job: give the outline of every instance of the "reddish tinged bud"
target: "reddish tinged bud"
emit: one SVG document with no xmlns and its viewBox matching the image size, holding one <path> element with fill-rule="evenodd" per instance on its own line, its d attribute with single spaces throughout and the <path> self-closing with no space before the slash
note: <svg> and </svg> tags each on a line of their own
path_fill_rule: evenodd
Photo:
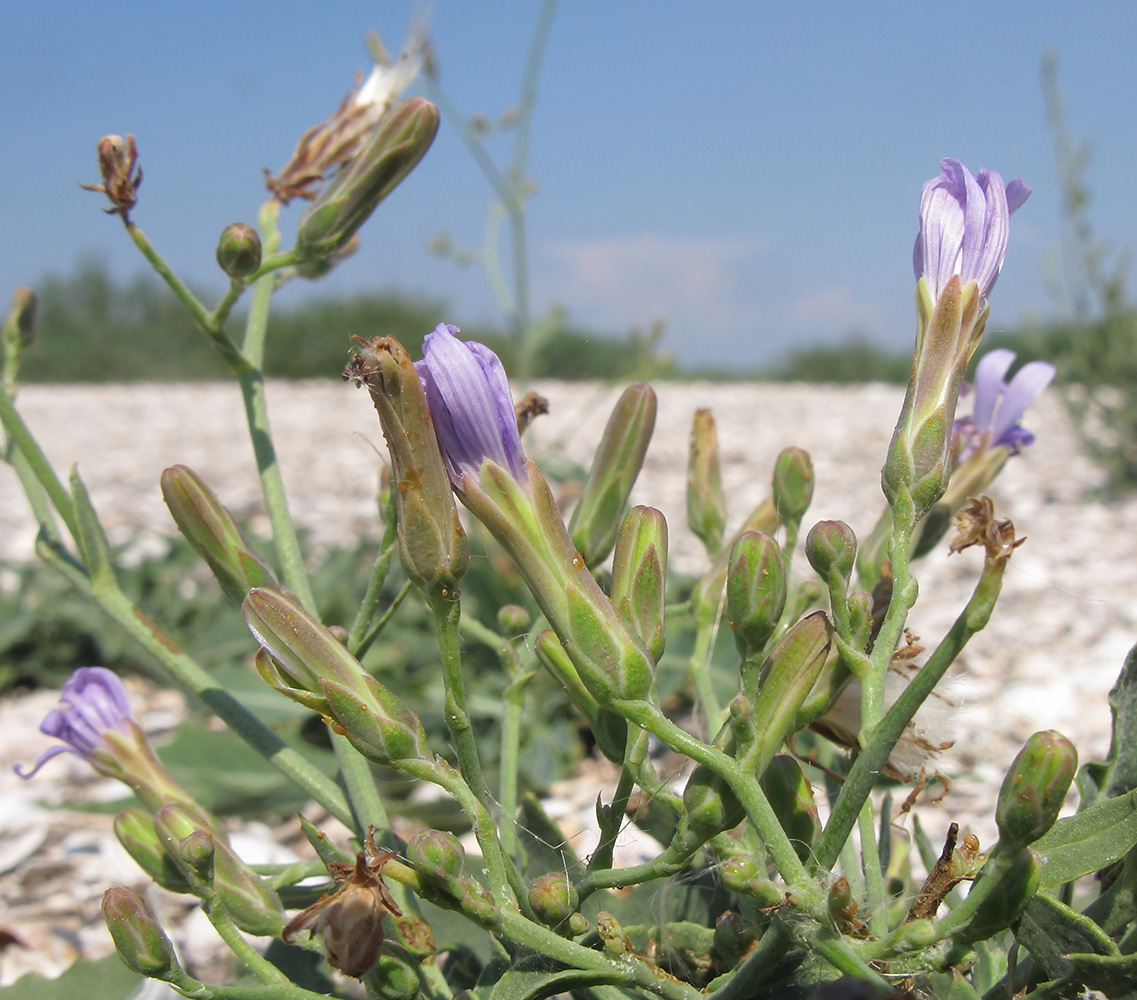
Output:
<svg viewBox="0 0 1137 1000">
<path fill-rule="evenodd" d="M 1039 839 L 1053 826 L 1077 769 L 1077 753 L 1072 743 L 1058 732 L 1050 730 L 1033 734 L 1016 757 L 1004 779 L 997 802 L 996 819 L 1001 843 L 1027 845 Z"/>
<path fill-rule="evenodd" d="M 259 269 L 262 259 L 262 247 L 260 237 L 253 227 L 244 223 L 232 223 L 222 231 L 216 251 L 216 258 L 220 267 L 231 279 L 238 280 L 245 279 L 252 275 Z"/>
<path fill-rule="evenodd" d="M 406 849 L 406 855 L 412 866 L 423 876 L 429 879 L 445 882 L 462 877 L 465 871 L 466 858 L 464 850 L 456 836 L 450 832 L 437 830 L 427 830 L 416 834 L 409 842 Z"/>
<path fill-rule="evenodd" d="M 823 580 L 827 579 L 829 573 L 832 569 L 847 583 L 855 563 L 857 548 L 857 539 L 851 527 L 842 521 L 831 520 L 817 522 L 807 535 L 805 546 L 806 555 L 811 565 Z"/>
<path fill-rule="evenodd" d="M 701 540 L 712 558 L 721 550 L 726 517 L 715 421 L 710 410 L 702 409 L 695 412 L 691 434 L 687 480 L 687 502 L 688 522 L 692 532 Z"/>
<path fill-rule="evenodd" d="M 579 894 L 563 872 L 551 872 L 532 880 L 529 891 L 529 900 L 535 914 L 540 921 L 551 927 L 558 928 L 565 926 L 570 917 L 579 909 Z"/>
<path fill-rule="evenodd" d="M 180 968 L 173 947 L 146 902 L 133 889 L 120 886 L 109 889 L 103 894 L 102 911 L 120 958 L 132 971 L 149 978 L 171 981 Z"/>
<path fill-rule="evenodd" d="M 776 460 L 772 483 L 774 501 L 779 518 L 785 523 L 799 524 L 812 500 L 814 481 L 812 464 L 808 453 L 798 448 L 787 448 L 781 452 Z"/>
</svg>

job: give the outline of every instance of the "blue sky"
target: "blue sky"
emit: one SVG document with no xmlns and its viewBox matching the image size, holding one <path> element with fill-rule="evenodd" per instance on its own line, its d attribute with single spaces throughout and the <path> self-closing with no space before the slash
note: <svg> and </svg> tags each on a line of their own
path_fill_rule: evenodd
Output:
<svg viewBox="0 0 1137 1000">
<path fill-rule="evenodd" d="M 1045 276 L 1061 259 L 1061 212 L 1039 78 L 1042 53 L 1057 48 L 1071 131 L 1092 141 L 1092 222 L 1116 252 L 1137 244 L 1137 197 L 1132 179 L 1137 158 L 1137 5 L 1125 0 L 1075 5 L 1022 0 L 994 3 L 767 3 L 756 0 L 561 0 L 538 89 L 530 171 L 538 186 L 529 214 L 534 296 L 538 308 L 561 301 L 572 319 L 613 334 L 666 315 L 667 345 L 684 363 L 769 360 L 789 346 L 835 341 L 855 331 L 895 348 L 909 344 L 913 329 L 911 253 L 920 187 L 947 155 L 1027 180 L 1035 194 L 1012 222 L 1011 247 L 992 305 L 994 329 L 1061 312 Z M 264 195 L 261 168 L 280 168 L 303 130 L 330 114 L 369 58 L 362 37 L 373 27 L 396 49 L 419 5 L 411 2 L 147 3 L 1 0 L 0 5 L 0 117 L 6 132 L 0 171 L 0 292 L 72 269 L 84 255 L 101 257 L 121 277 L 144 266 L 118 225 L 76 181 L 97 181 L 94 144 L 101 133 L 135 133 L 146 173 L 134 219 L 190 282 L 221 291 L 213 253 L 218 232 L 230 221 L 253 220 Z M 492 192 L 447 122 L 423 164 L 365 226 L 362 251 L 319 286 L 290 285 L 281 298 L 394 288 L 444 299 L 452 323 L 493 321 L 496 311 L 483 273 L 428 255 L 424 243 L 444 229 L 461 245 L 480 245 Z M 495 117 L 515 102 L 538 0 L 435 0 L 430 19 L 445 88 L 461 110 Z M 294 203 L 282 220 L 287 239 L 301 210 Z M 503 162 L 509 145 L 495 140 L 490 150 Z"/>
</svg>

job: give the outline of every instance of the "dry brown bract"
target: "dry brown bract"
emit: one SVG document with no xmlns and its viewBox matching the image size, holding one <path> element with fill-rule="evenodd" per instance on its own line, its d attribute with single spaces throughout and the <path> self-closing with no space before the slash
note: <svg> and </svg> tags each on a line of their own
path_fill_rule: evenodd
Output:
<svg viewBox="0 0 1137 1000">
<path fill-rule="evenodd" d="M 1025 541 L 1025 537 L 1016 539 L 1014 525 L 1010 519 L 997 520 L 994 515 L 994 504 L 989 496 L 984 495 L 979 498 L 971 498 L 969 504 L 958 511 L 952 521 L 958 533 L 949 546 L 949 551 L 954 554 L 979 543 L 985 547 L 988 559 L 1005 561 L 1017 547 Z"/>
<path fill-rule="evenodd" d="M 383 868 L 397 853 L 393 851 L 380 851 L 375 847 L 373 827 L 368 833 L 365 851 L 358 852 L 355 863 L 330 862 L 327 867 L 334 879 L 342 884 L 332 893 L 325 895 L 294 917 L 283 930 L 283 939 L 287 944 L 297 934 L 306 930 L 310 937 L 321 935 L 329 963 L 346 974 L 358 979 L 377 963 L 384 938 L 382 922 L 385 914 L 403 915 L 380 876 Z"/>
<path fill-rule="evenodd" d="M 109 214 L 119 214 L 126 220 L 128 211 L 136 204 L 138 186 L 142 183 L 142 169 L 137 165 L 138 153 L 133 135 L 128 134 L 125 139 L 117 135 L 108 135 L 101 138 L 97 145 L 97 151 L 102 183 L 93 185 L 79 183 L 81 188 L 105 194 L 112 204 L 111 208 L 105 210 Z"/>
</svg>

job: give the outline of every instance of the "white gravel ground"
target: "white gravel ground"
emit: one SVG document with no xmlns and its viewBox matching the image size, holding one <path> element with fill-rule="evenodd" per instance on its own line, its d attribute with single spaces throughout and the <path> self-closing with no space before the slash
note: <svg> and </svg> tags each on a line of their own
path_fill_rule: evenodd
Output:
<svg viewBox="0 0 1137 1000">
<path fill-rule="evenodd" d="M 1053 391 L 1032 410 L 1026 424 L 1038 435 L 1035 447 L 1012 461 L 991 490 L 999 515 L 1011 517 L 1028 542 L 1013 555 L 993 623 L 971 643 L 955 669 L 952 692 L 963 705 L 955 720 L 955 744 L 940 765 L 954 780 L 952 794 L 924 816 L 938 830 L 955 818 L 989 844 L 995 837 L 991 814 L 998 780 L 1024 738 L 1037 729 L 1057 728 L 1075 740 L 1083 759 L 1102 756 L 1109 745 L 1107 693 L 1128 650 L 1137 640 L 1137 500 L 1108 503 L 1093 498 L 1100 476 L 1080 446 Z M 633 500 L 661 508 L 669 522 L 674 566 L 695 573 L 703 563 L 698 544 L 685 529 L 684 469 L 691 416 L 698 407 L 711 407 L 717 419 L 732 526 L 767 494 L 772 461 L 783 446 L 798 445 L 811 453 L 816 473 L 815 501 L 806 521 L 841 517 L 863 537 L 880 512 L 879 469 L 903 395 L 897 387 L 662 384 L 656 434 Z M 135 540 L 141 554 L 174 529 L 157 490 L 160 470 L 177 462 L 194 467 L 237 514 L 264 528 L 239 394 L 231 384 L 26 387 L 19 407 L 61 474 L 76 462 L 114 541 Z M 377 532 L 374 489 L 386 452 L 366 393 L 336 382 L 270 383 L 270 414 L 295 517 L 320 547 Z M 0 842 L 10 846 L 0 859 L 0 898 L 10 907 L 26 888 L 19 864 L 51 842 L 55 821 L 28 819 L 39 803 L 64 798 L 39 779 L 27 785 L 11 777 L 9 765 L 37 754 L 41 742 L 27 731 L 42 715 L 42 705 L 0 703 Z M 586 463 L 619 391 L 590 385 L 544 383 L 534 386 L 551 402 L 551 414 L 535 423 L 526 442 L 533 458 L 554 454 Z M 966 599 L 982 558 L 972 549 L 955 557 L 936 552 L 920 566 L 921 597 L 909 624 L 928 646 L 944 633 Z M 34 529 L 11 469 L 0 465 L 0 560 L 31 559 Z M 0 985 L 27 967 L 60 967 L 9 948 L 0 960 Z M 74 770 L 59 766 L 61 780 L 75 780 Z M 11 849 L 17 835 L 23 836 L 29 849 Z"/>
</svg>

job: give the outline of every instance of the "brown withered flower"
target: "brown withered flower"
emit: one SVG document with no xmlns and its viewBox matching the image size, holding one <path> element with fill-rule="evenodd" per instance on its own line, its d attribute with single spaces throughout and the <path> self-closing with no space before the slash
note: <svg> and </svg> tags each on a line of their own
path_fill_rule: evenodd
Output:
<svg viewBox="0 0 1137 1000">
<path fill-rule="evenodd" d="M 994 504 L 989 496 L 984 495 L 978 498 L 971 498 L 969 504 L 957 512 L 952 522 L 958 534 L 949 544 L 949 553 L 957 553 L 973 545 L 982 544 L 985 548 L 988 558 L 1005 561 L 1018 546 L 1025 542 L 1026 537 L 1016 538 L 1013 522 L 1009 519 L 997 520 L 994 515 Z"/>
<path fill-rule="evenodd" d="M 424 25 L 413 28 L 405 47 L 393 63 L 385 56 L 374 68 L 365 81 L 358 71 L 353 89 L 329 118 L 308 129 L 301 137 L 289 161 L 275 177 L 266 167 L 264 171 L 268 189 L 283 205 L 297 197 L 312 200 L 317 196 L 324 181 L 359 152 L 375 127 L 401 93 L 407 89 L 421 70 L 426 37 Z"/>
<path fill-rule="evenodd" d="M 403 915 L 380 876 L 382 869 L 398 852 L 377 850 L 374 840 L 374 828 L 370 828 L 366 841 L 366 851 L 358 852 L 355 863 L 333 862 L 328 864 L 328 871 L 340 885 L 335 891 L 324 896 L 295 916 L 283 930 L 283 940 L 288 944 L 296 934 L 307 931 L 310 937 L 321 936 L 329 964 L 350 976 L 359 979 L 377 963 L 384 939 L 383 918 L 389 912 L 397 916 Z"/>
<path fill-rule="evenodd" d="M 134 208 L 137 198 L 137 190 L 142 181 L 142 169 L 137 165 L 138 153 L 134 137 L 129 133 L 125 139 L 117 135 L 102 136 L 97 145 L 97 151 L 102 183 L 92 185 L 80 183 L 80 188 L 105 194 L 113 206 L 105 210 L 109 214 L 120 214 L 125 220 L 130 209 Z"/>
</svg>

